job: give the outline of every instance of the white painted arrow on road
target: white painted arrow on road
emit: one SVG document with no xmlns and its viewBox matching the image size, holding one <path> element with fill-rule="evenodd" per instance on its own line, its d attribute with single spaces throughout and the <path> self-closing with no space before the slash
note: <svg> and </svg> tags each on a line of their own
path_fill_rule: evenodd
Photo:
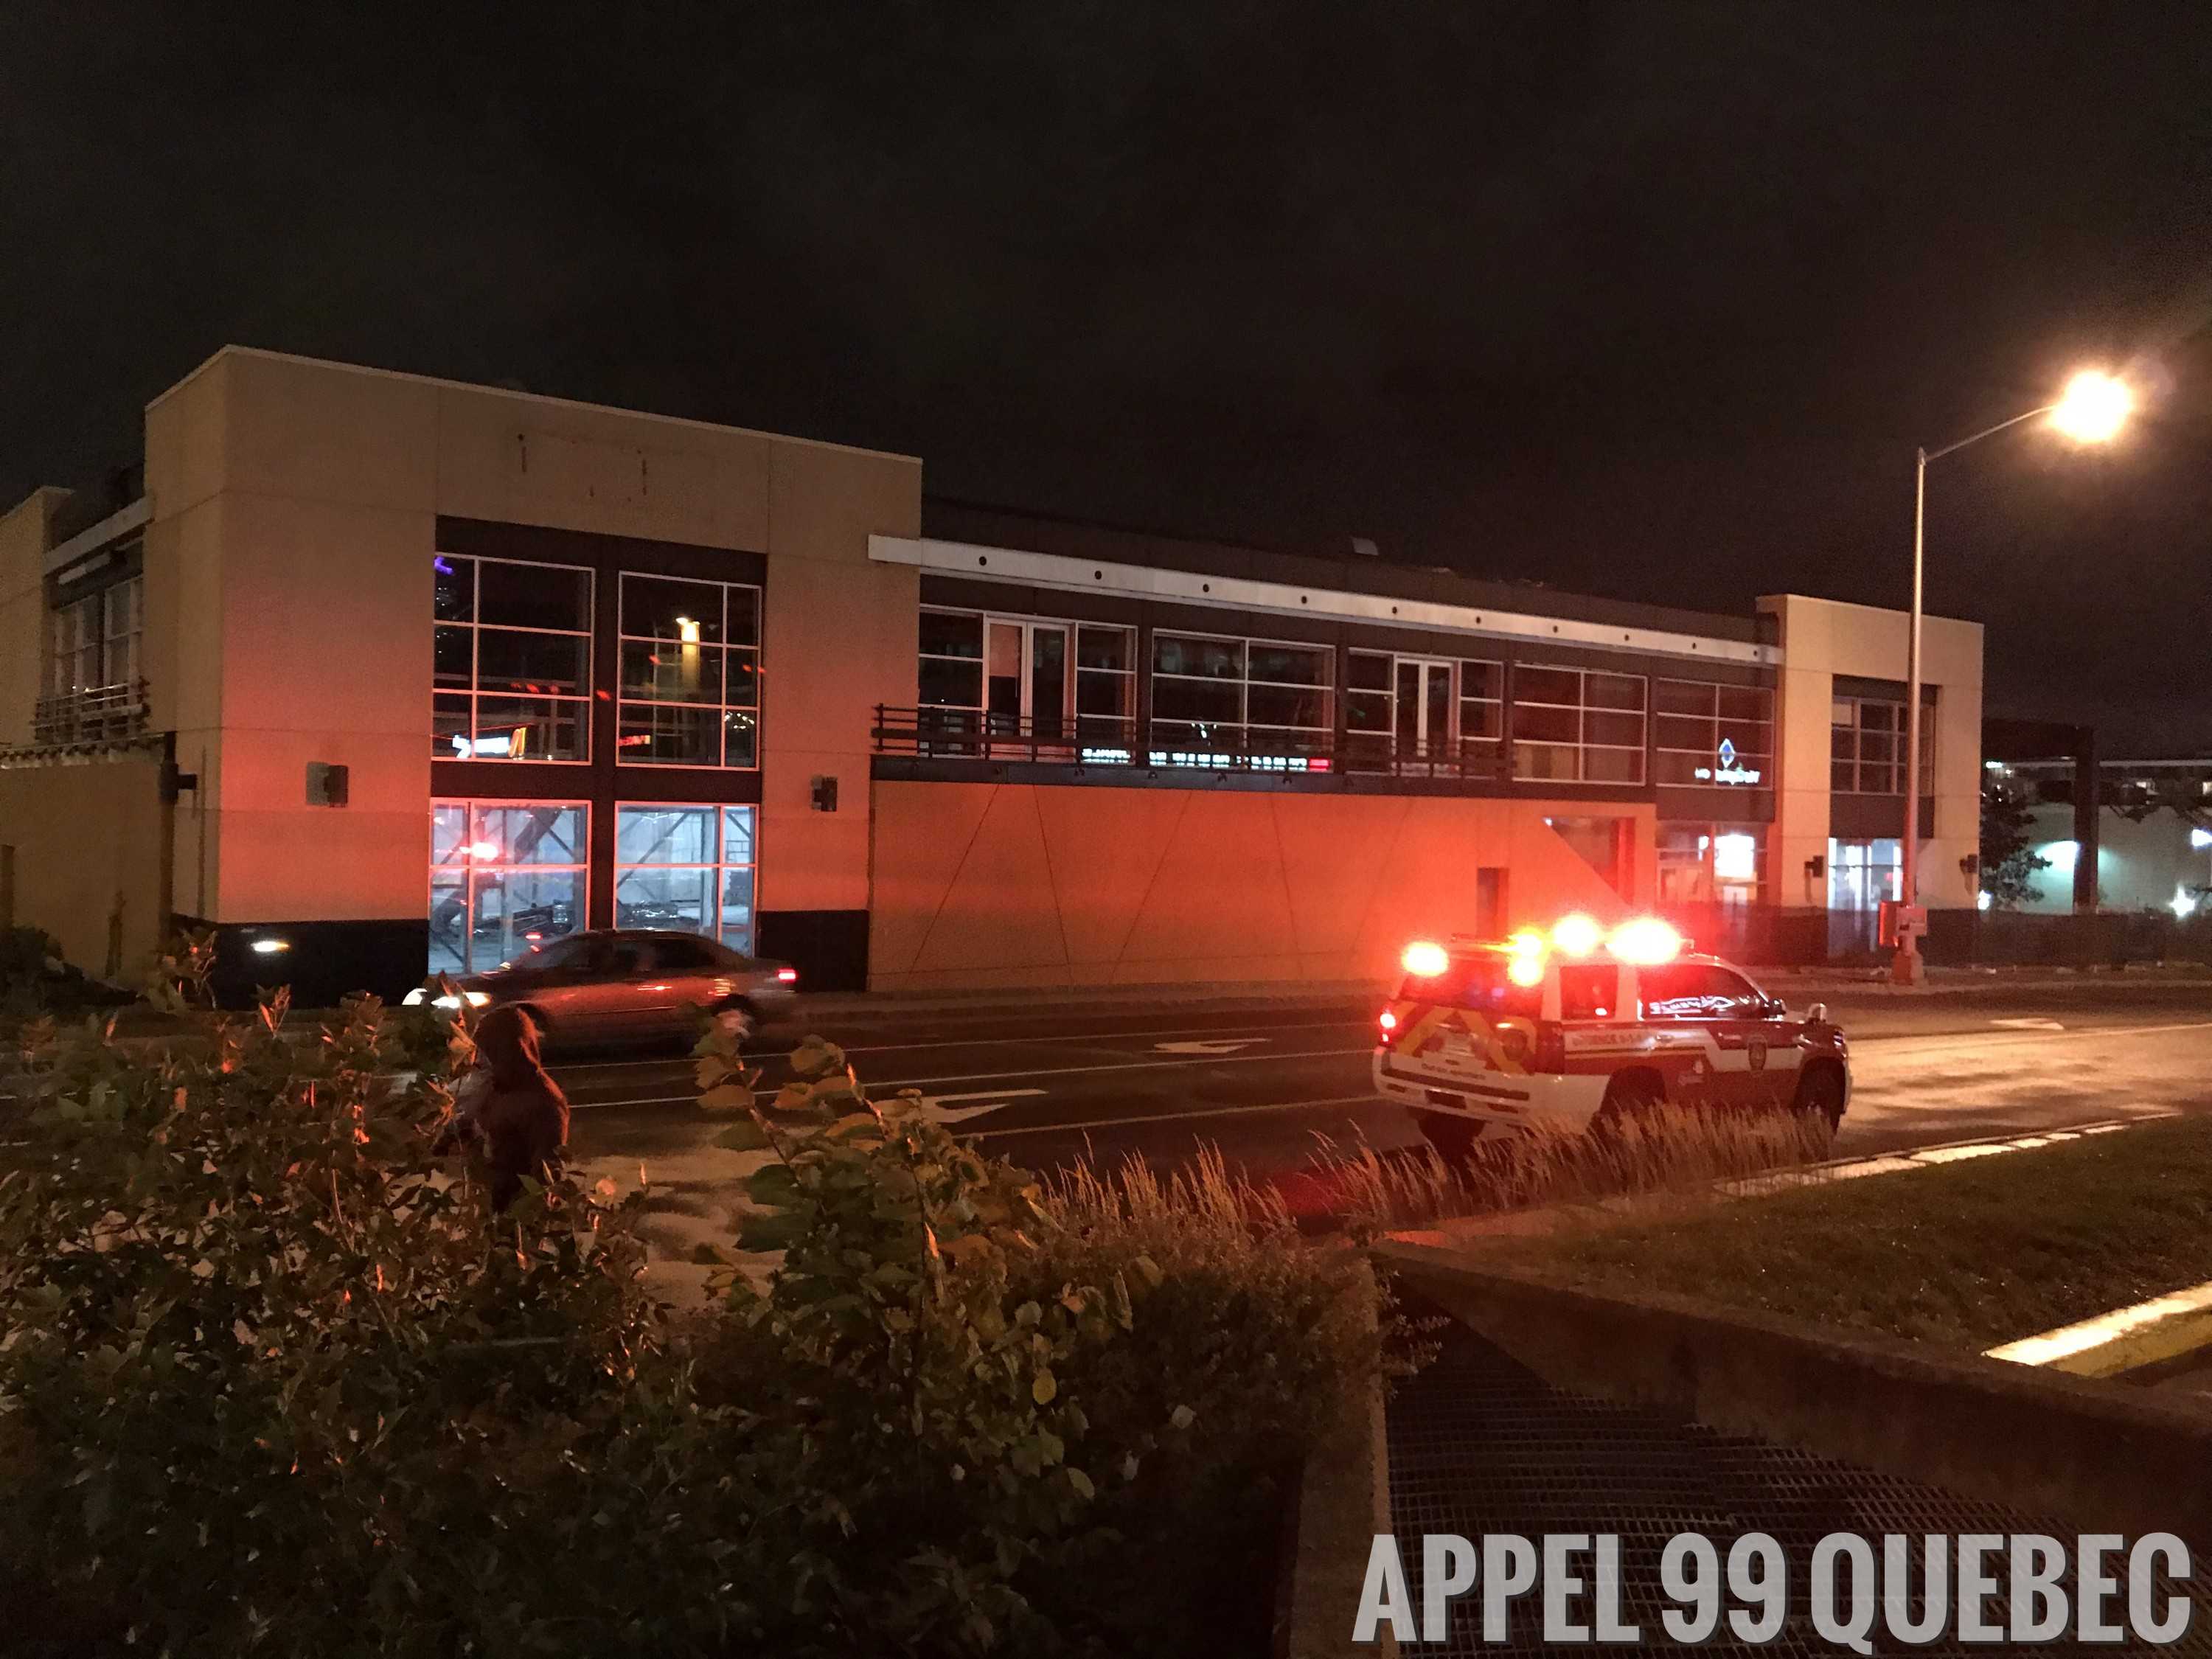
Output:
<svg viewBox="0 0 2212 1659">
<path fill-rule="evenodd" d="M 1209 1055 L 1228 1054 L 1267 1042 L 1265 1038 L 1200 1040 L 1158 1042 L 1154 1045 L 1156 1052 L 1181 1054 Z"/>
<path fill-rule="evenodd" d="M 1042 1087 L 925 1096 L 921 1109 L 923 1114 L 939 1124 L 951 1124 L 996 1110 L 1014 1098 L 1042 1096 L 1046 1091 Z M 945 1103 L 956 1101 L 981 1101 L 986 1103 L 970 1106 L 947 1106 Z"/>
</svg>

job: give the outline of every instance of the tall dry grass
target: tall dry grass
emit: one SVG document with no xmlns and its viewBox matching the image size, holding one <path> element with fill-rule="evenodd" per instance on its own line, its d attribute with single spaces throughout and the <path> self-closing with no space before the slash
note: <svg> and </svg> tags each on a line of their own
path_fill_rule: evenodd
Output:
<svg viewBox="0 0 2212 1659">
<path fill-rule="evenodd" d="M 1350 1146 L 1325 1144 L 1321 1158 L 1327 1178 L 1341 1194 L 1340 1208 L 1353 1231 L 1385 1231 L 1430 1227 L 1447 1219 L 1503 1215 L 1556 1206 L 1622 1206 L 1719 1200 L 1733 1182 L 1820 1163 L 1830 1157 L 1834 1133 L 1824 1121 L 1797 1113 L 1742 1114 L 1664 1105 L 1600 1135 L 1540 1128 L 1478 1140 L 1465 1162 L 1449 1162 L 1428 1147 L 1379 1151 L 1363 1140 Z"/>
</svg>

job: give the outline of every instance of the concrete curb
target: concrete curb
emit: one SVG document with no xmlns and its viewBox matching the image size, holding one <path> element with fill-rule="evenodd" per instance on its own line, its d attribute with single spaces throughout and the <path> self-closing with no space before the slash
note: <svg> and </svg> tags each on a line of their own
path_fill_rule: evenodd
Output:
<svg viewBox="0 0 2212 1659">
<path fill-rule="evenodd" d="M 2199 1549 L 2212 1538 L 2212 1418 L 2142 1392 L 1977 1357 L 1959 1358 L 1892 1338 L 1858 1334 L 1655 1294 L 1629 1298 L 1597 1295 L 1525 1273 L 1474 1266 L 1461 1253 L 1387 1243 L 1375 1255 L 1425 1295 L 1556 1387 L 1656 1407 L 1727 1432 L 1751 1435 L 2089 1528 L 2179 1534 Z"/>
<path fill-rule="evenodd" d="M 1296 1544 L 1287 1567 L 1290 1579 L 1288 1619 L 1275 1649 L 1280 1659 L 1338 1659 L 1338 1656 L 1397 1656 L 1396 1637 L 1384 1630 L 1372 1644 L 1355 1644 L 1352 1639 L 1374 1535 L 1390 1531 L 1389 1471 L 1384 1385 L 1379 1375 L 1309 1457 L 1301 1475 L 1296 1515 Z M 1360 1295 L 1370 1326 L 1378 1319 L 1379 1297 L 1372 1269 L 1363 1264 Z"/>
</svg>

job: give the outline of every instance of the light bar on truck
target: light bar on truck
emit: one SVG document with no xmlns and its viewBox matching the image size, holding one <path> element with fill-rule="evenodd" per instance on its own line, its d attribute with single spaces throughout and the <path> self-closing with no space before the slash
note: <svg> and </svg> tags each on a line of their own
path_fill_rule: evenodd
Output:
<svg viewBox="0 0 2212 1659">
<path fill-rule="evenodd" d="M 1672 926 L 1658 917 L 1638 917 L 1619 925 L 1607 939 L 1607 949 L 1618 961 L 1639 965 L 1653 965 L 1674 960 L 1683 951 L 1686 941 Z"/>
<path fill-rule="evenodd" d="M 1577 957 L 1584 957 L 1595 952 L 1605 938 L 1604 930 L 1595 920 L 1586 914 L 1574 913 L 1561 919 L 1551 930 L 1551 944 L 1563 955 Z"/>
<path fill-rule="evenodd" d="M 1449 966 L 1449 956 L 1444 947 L 1431 941 L 1420 940 L 1410 943 L 1401 954 L 1401 965 L 1408 975 L 1420 978 L 1432 978 L 1442 975 Z"/>
</svg>

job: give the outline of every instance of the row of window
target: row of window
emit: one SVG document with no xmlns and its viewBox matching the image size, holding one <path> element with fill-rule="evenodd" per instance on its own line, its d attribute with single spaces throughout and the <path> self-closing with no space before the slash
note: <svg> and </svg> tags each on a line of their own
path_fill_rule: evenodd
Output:
<svg viewBox="0 0 2212 1659">
<path fill-rule="evenodd" d="M 1506 668 L 1502 663 L 1353 649 L 1343 688 L 1346 764 L 1467 770 L 1474 757 L 1510 744 L 1513 776 L 1522 780 L 1640 785 L 1645 781 L 1648 736 L 1661 784 L 1759 784 L 1770 775 L 1773 743 L 1771 691 L 1565 666 L 1515 665 L 1511 678 L 1511 733 L 1506 728 Z M 1136 634 L 1126 627 L 924 609 L 917 692 L 938 732 L 981 731 L 1127 758 L 1134 738 Z M 1152 757 L 1155 763 L 1270 757 L 1293 769 L 1337 751 L 1334 649 L 1317 644 L 1160 629 L 1152 635 Z"/>
<path fill-rule="evenodd" d="M 588 925 L 591 805 L 586 802 L 441 799 L 433 800 L 429 903 L 429 969 L 455 974 L 483 971 Z M 623 804 L 615 805 L 614 918 L 617 927 L 687 931 L 714 938 L 739 951 L 750 951 L 753 931 L 757 809 L 750 805 Z"/>
<path fill-rule="evenodd" d="M 589 761 L 591 756 L 596 575 L 587 568 L 442 554 L 435 556 L 433 754 L 440 758 Z M 617 580 L 617 759 L 635 764 L 745 769 L 758 765 L 760 591 L 750 585 L 621 573 Z"/>
<path fill-rule="evenodd" d="M 106 687 L 132 685 L 140 677 L 140 653 L 143 626 L 143 578 L 137 574 L 49 612 L 43 690 L 46 695 L 60 696 Z"/>
</svg>

